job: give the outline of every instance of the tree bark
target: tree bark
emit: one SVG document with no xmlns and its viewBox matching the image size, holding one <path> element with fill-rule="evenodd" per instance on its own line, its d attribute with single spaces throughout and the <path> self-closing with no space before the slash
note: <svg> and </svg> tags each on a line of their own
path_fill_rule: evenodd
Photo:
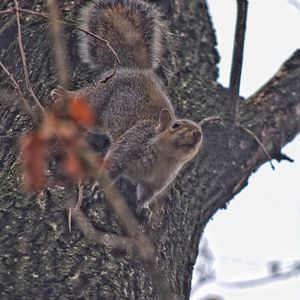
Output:
<svg viewBox="0 0 300 300">
<path fill-rule="evenodd" d="M 147 270 L 147 265 L 134 250 L 107 247 L 86 236 L 75 224 L 69 233 L 65 203 L 77 193 L 69 196 L 68 191 L 55 186 L 42 196 L 34 194 L 26 194 L 23 189 L 18 146 L 20 136 L 34 126 L 18 98 L 14 96 L 6 74 L 1 69 L 0 74 L 1 89 L 0 166 L 1 173 L 0 186 L 0 298 L 28 299 L 33 297 L 43 299 L 163 299 L 160 289 Z M 184 168 L 167 193 L 159 202 L 155 217 L 149 222 L 140 217 L 140 229 L 149 236 L 156 249 L 156 267 L 168 282 L 169 288 L 180 299 L 188 299 L 193 268 L 202 231 L 209 220 L 219 208 L 224 208 L 232 198 L 244 188 L 250 175 L 269 159 L 257 142 L 242 126 L 252 131 L 263 144 L 272 158 L 280 159 L 281 148 L 294 138 L 300 131 L 300 53 L 298 49 L 275 76 L 253 96 L 246 100 L 240 99 L 239 117 L 240 126 L 214 120 L 203 123 L 204 142 L 197 157 Z M 198 121 L 211 116 L 218 116 L 225 120 L 230 100 L 228 90 L 215 82 L 218 75 L 217 64 L 219 59 L 215 48 L 216 40 L 205 0 L 180 1 L 154 1 L 163 8 L 170 19 L 172 28 L 178 39 L 178 67 L 169 91 L 178 115 Z M 44 106 L 50 103 L 50 91 L 58 85 L 47 20 L 28 14 L 22 14 L 22 31 L 32 87 Z M 16 35 L 13 40 L 10 33 L 16 33 L 14 14 L 8 14 L 0 18 L 0 59 L 25 91 L 24 77 Z M 89 195 L 89 185 L 84 190 L 82 210 L 86 218 L 99 232 L 112 233 L 122 236 L 127 235 L 103 197 L 95 202 Z M 83 87 L 97 77 L 79 63 L 76 45 L 76 30 L 71 27 L 64 27 L 73 88 Z M 117 186 L 134 211 L 135 187 L 123 179 Z M 79 8 L 85 1 L 63 1 L 65 19 L 77 18 Z M 45 10 L 39 1 L 20 1 L 20 7 Z M 5 0 L 0 3 L 0 10 L 7 9 L 10 1 Z M 27 92 L 26 97 L 34 105 Z"/>
</svg>

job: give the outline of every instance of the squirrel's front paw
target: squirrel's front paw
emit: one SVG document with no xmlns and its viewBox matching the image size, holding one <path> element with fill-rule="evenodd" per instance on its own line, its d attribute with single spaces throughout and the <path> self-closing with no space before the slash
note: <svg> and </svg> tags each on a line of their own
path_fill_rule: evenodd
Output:
<svg viewBox="0 0 300 300">
<path fill-rule="evenodd" d="M 59 101 L 63 99 L 63 94 L 66 92 L 64 88 L 60 86 L 56 87 L 58 88 L 52 90 L 50 94 L 53 101 Z"/>
</svg>

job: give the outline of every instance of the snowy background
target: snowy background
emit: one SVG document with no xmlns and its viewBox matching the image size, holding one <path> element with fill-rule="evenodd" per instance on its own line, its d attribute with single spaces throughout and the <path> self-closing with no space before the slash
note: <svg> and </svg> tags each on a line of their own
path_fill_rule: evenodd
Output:
<svg viewBox="0 0 300 300">
<path fill-rule="evenodd" d="M 213 279 L 192 292 L 190 300 L 198 300 L 207 295 L 217 295 L 226 300 L 280 300 L 284 299 L 293 300 L 300 300 L 300 136 L 283 149 L 283 153 L 294 159 L 294 164 L 284 161 L 279 164 L 275 163 L 276 171 L 272 171 L 269 164 L 265 164 L 250 178 L 248 186 L 232 201 L 226 210 L 220 210 L 209 223 L 204 234 L 214 259 L 213 269 L 215 274 Z M 248 16 L 243 69 L 241 84 L 241 95 L 247 97 L 252 94 L 272 77 L 283 63 L 300 45 L 300 0 L 249 0 Z M 221 57 L 219 82 L 228 87 L 236 13 L 236 0 L 208 0 L 210 11 L 216 31 L 218 42 L 218 50 Z M 254 280 L 270 276 L 270 269 L 271 265 L 278 268 L 280 273 L 296 270 L 289 279 L 281 280 L 267 280 L 267 284 L 261 284 L 261 279 L 251 287 L 237 287 L 237 282 Z M 197 274 L 195 274 L 193 282 L 197 282 Z"/>
</svg>

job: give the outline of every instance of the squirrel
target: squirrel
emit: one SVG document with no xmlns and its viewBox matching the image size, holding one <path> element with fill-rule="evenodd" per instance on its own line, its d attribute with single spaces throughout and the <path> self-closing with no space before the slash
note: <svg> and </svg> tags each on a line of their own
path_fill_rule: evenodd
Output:
<svg viewBox="0 0 300 300">
<path fill-rule="evenodd" d="M 67 91 L 66 95 L 71 97 L 77 96 L 86 100 L 94 110 L 99 123 L 107 129 L 111 139 L 111 145 L 104 158 L 103 167 L 114 183 L 121 176 L 126 177 L 137 184 L 137 207 L 139 212 L 144 208 L 149 208 L 149 204 L 172 182 L 184 164 L 191 160 L 198 153 L 202 140 L 202 131 L 198 124 L 190 120 L 176 118 L 164 84 L 162 80 L 170 78 L 172 61 L 172 51 L 173 39 L 163 15 L 155 5 L 139 0 L 96 0 L 89 3 L 81 12 L 81 27 L 107 40 L 118 55 L 121 61 L 114 75 L 104 83 L 100 81 L 76 91 Z M 81 60 L 91 68 L 99 70 L 99 74 L 104 76 L 114 63 L 114 56 L 104 43 L 100 42 L 81 32 L 79 38 L 79 49 Z M 55 89 L 52 94 L 52 98 L 57 98 L 59 91 Z"/>
</svg>

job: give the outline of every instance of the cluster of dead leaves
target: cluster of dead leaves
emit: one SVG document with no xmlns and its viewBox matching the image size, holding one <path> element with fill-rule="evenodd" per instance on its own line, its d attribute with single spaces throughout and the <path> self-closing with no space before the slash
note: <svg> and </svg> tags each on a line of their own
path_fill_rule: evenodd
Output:
<svg viewBox="0 0 300 300">
<path fill-rule="evenodd" d="M 60 165 L 65 175 L 72 180 L 81 180 L 85 178 L 88 172 L 89 163 L 86 154 L 87 146 L 82 137 L 85 130 L 89 127 L 94 125 L 95 121 L 95 116 L 86 102 L 82 99 L 68 99 L 68 101 L 58 101 L 48 109 L 39 127 L 23 137 L 20 144 L 20 148 L 22 159 L 24 182 L 26 188 L 33 190 L 41 190 L 46 183 L 46 176 L 47 164 L 50 157 L 52 144 L 57 144 L 62 155 L 62 160 Z"/>
</svg>

